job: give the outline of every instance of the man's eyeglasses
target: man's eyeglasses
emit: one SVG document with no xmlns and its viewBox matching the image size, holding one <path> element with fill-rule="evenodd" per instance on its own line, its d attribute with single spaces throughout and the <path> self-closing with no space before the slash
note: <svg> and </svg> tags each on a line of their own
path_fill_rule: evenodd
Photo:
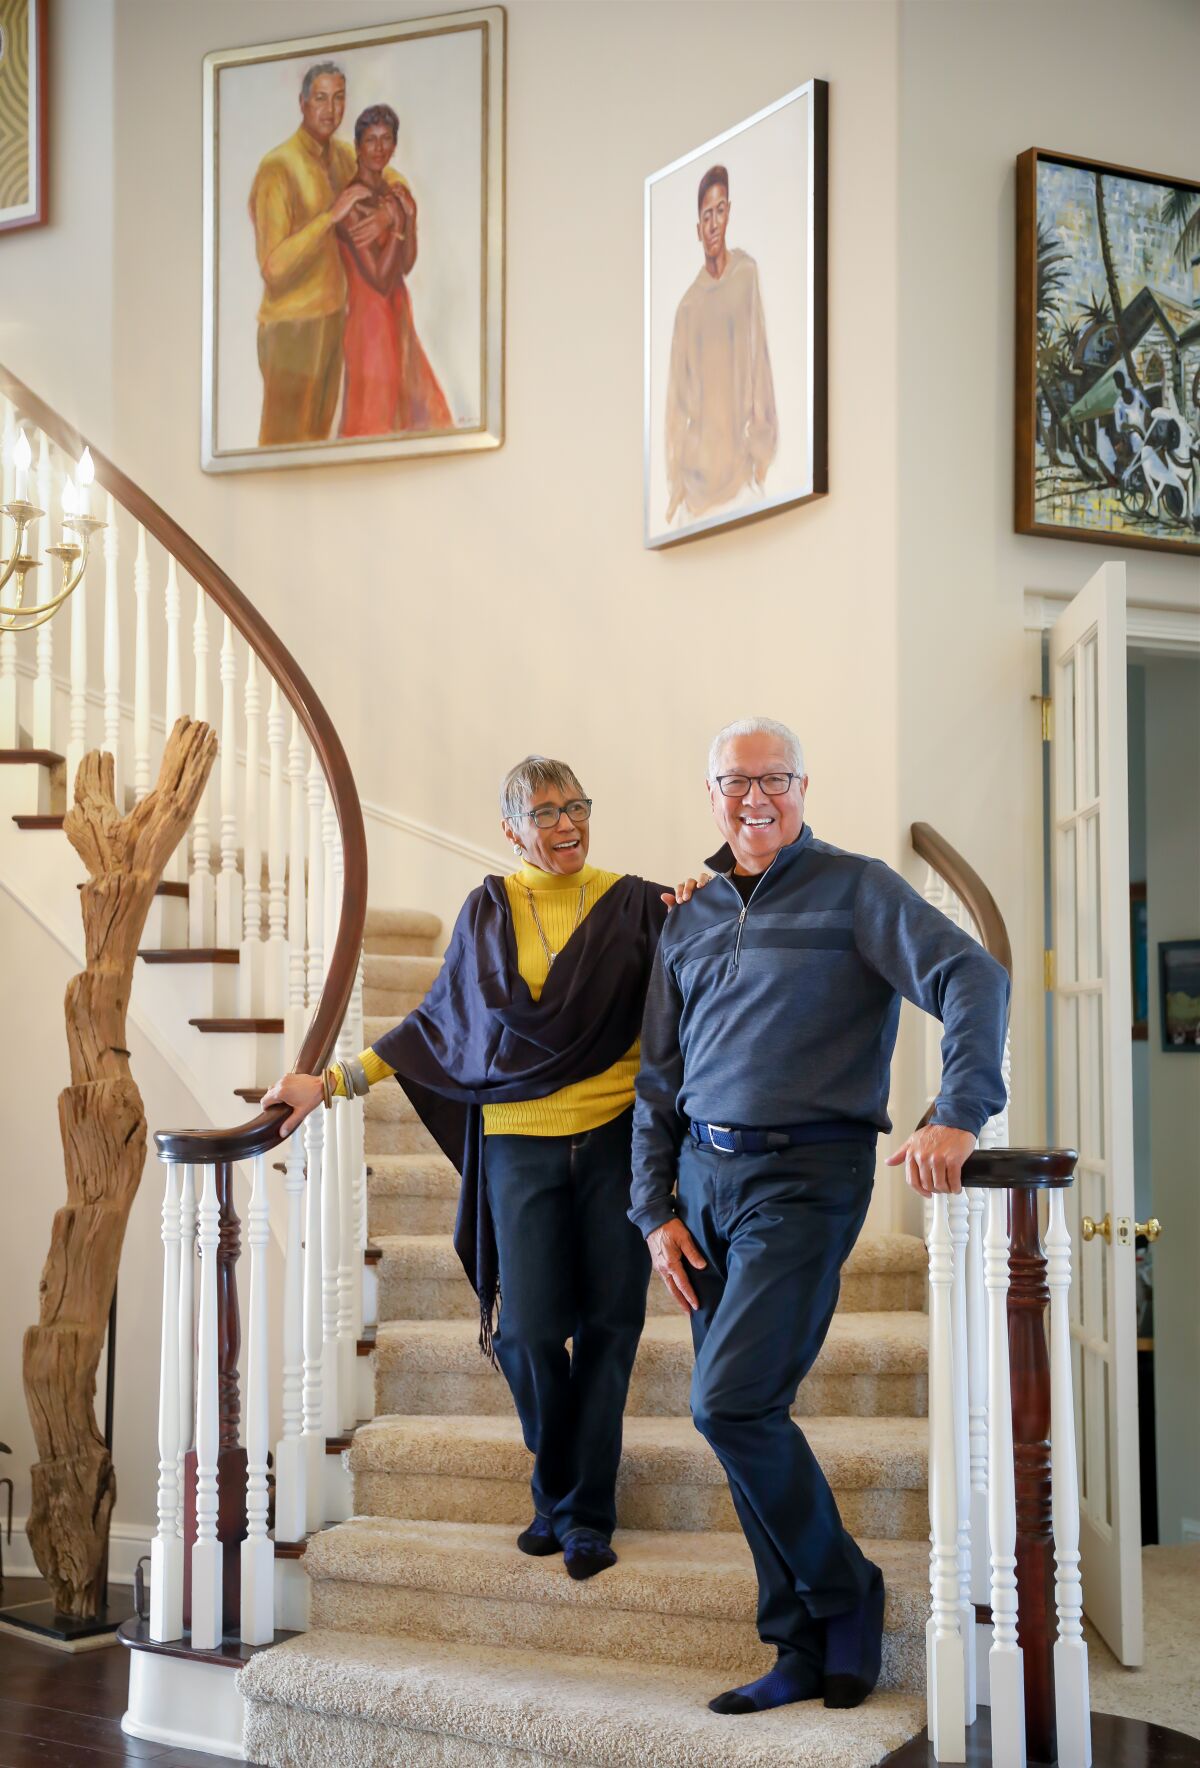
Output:
<svg viewBox="0 0 1200 1768">
<path fill-rule="evenodd" d="M 574 826 L 581 826 L 587 823 L 590 818 L 592 799 L 573 799 L 560 807 L 549 805 L 542 805 L 533 810 L 522 813 L 516 820 L 531 819 L 539 829 L 547 830 L 556 827 L 564 811 Z"/>
<path fill-rule="evenodd" d="M 764 794 L 770 797 L 778 797 L 786 794 L 792 782 L 801 776 L 791 772 L 769 773 L 759 776 L 750 776 L 742 774 L 729 774 L 717 777 L 717 783 L 723 795 L 732 798 L 743 798 L 749 793 L 751 785 L 756 783 L 760 785 Z"/>
</svg>

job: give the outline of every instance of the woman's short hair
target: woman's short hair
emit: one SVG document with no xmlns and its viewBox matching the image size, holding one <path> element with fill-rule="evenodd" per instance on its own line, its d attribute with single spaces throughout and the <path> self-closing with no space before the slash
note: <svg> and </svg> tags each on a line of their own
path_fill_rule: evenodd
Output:
<svg viewBox="0 0 1200 1768">
<path fill-rule="evenodd" d="M 364 133 L 368 128 L 383 124 L 389 128 L 394 142 L 398 141 L 399 117 L 395 110 L 387 104 L 378 104 L 366 108 L 357 118 L 354 127 L 355 146 L 358 146 Z"/>
<path fill-rule="evenodd" d="M 804 753 L 800 740 L 790 728 L 778 721 L 768 718 L 760 717 L 735 721 L 722 728 L 713 739 L 709 752 L 706 777 L 710 783 L 715 780 L 722 753 L 727 744 L 738 737 L 761 734 L 772 736 L 780 743 L 788 759 L 788 770 L 802 777 L 805 773 Z"/>
<path fill-rule="evenodd" d="M 586 796 L 574 770 L 564 762 L 539 755 L 529 755 L 509 770 L 501 783 L 500 802 L 502 817 L 515 822 L 525 811 L 537 793 L 548 788 L 581 797 Z"/>
</svg>

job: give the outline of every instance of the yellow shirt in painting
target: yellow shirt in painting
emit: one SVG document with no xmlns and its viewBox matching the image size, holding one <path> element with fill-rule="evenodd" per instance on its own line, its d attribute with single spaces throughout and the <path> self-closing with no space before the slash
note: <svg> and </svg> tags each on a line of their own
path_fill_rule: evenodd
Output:
<svg viewBox="0 0 1200 1768">
<path fill-rule="evenodd" d="M 264 283 L 264 294 L 258 315 L 259 324 L 314 319 L 341 312 L 346 305 L 347 287 L 330 210 L 337 195 L 355 176 L 358 161 L 352 144 L 334 137 L 325 148 L 302 126 L 292 137 L 263 158 L 253 182 L 249 206 L 255 232 L 257 258 Z M 404 180 L 388 167 L 383 175 L 388 184 L 404 184 Z"/>
<path fill-rule="evenodd" d="M 535 1001 L 539 999 L 549 973 L 549 964 L 537 930 L 529 893 L 533 892 L 541 925 L 552 952 L 560 952 L 574 930 L 583 887 L 583 919 L 621 875 L 586 866 L 574 875 L 550 874 L 525 863 L 504 881 L 514 923 L 519 971 Z M 640 1041 L 636 1039 L 624 1056 L 600 1074 L 565 1087 L 544 1098 L 484 1106 L 484 1134 L 516 1134 L 536 1136 L 578 1135 L 607 1123 L 633 1104 L 635 1082 L 640 1063 Z M 369 1048 L 360 1057 L 371 1086 L 395 1072 Z M 334 1092 L 342 1094 L 340 1074 L 334 1082 Z"/>
</svg>

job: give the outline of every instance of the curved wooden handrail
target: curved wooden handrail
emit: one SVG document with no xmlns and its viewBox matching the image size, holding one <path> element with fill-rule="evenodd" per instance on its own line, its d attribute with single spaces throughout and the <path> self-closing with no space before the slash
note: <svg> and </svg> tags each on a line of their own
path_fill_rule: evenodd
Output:
<svg viewBox="0 0 1200 1768">
<path fill-rule="evenodd" d="M 1029 1190 L 1067 1188 L 1072 1184 L 1078 1155 L 1074 1149 L 1004 1148 L 977 1149 L 963 1164 L 962 1185 L 970 1188 Z"/>
<path fill-rule="evenodd" d="M 319 1073 L 328 1062 L 354 987 L 365 923 L 367 887 L 367 852 L 362 811 L 347 758 L 329 715 L 291 654 L 231 579 L 161 507 L 98 449 L 90 444 L 97 482 L 155 537 L 228 617 L 281 688 L 313 746 L 329 785 L 343 840 L 344 874 L 339 924 L 321 995 L 294 1064 L 299 1072 Z M 289 1110 L 280 1104 L 233 1128 L 162 1131 L 153 1138 L 160 1156 L 174 1161 L 204 1164 L 241 1161 L 280 1145 L 279 1127 Z M 74 460 L 81 454 L 87 439 L 0 364 L 0 389 L 14 406 Z"/>
<path fill-rule="evenodd" d="M 911 825 L 911 838 L 914 851 L 946 881 L 964 903 L 978 928 L 984 949 L 1002 964 L 1011 978 L 1013 970 L 1011 945 L 1004 921 L 990 891 L 967 861 L 928 823 L 918 822 Z"/>
</svg>

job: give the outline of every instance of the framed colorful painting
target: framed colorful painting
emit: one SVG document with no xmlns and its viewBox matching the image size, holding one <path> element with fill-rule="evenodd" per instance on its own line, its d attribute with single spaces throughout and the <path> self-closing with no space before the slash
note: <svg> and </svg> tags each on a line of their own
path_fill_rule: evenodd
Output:
<svg viewBox="0 0 1200 1768">
<path fill-rule="evenodd" d="M 204 63 L 204 287 L 202 466 L 224 472 L 495 448 L 503 440 L 504 162 L 505 12 L 487 8 L 211 54 Z"/>
<path fill-rule="evenodd" d="M 1017 161 L 1017 307 L 1015 521 L 1020 533 L 1190 553 L 1200 559 L 1200 184 L 1030 148 Z"/>
<path fill-rule="evenodd" d="M 1200 1053 L 1200 939 L 1159 942 L 1160 1011 L 1162 1047 L 1163 1051 Z"/>
<path fill-rule="evenodd" d="M 47 219 L 47 0 L 0 0 L 0 232 L 43 225 Z"/>
<path fill-rule="evenodd" d="M 813 80 L 647 178 L 645 186 L 644 544 L 663 548 L 827 493 L 827 82 Z"/>
</svg>

